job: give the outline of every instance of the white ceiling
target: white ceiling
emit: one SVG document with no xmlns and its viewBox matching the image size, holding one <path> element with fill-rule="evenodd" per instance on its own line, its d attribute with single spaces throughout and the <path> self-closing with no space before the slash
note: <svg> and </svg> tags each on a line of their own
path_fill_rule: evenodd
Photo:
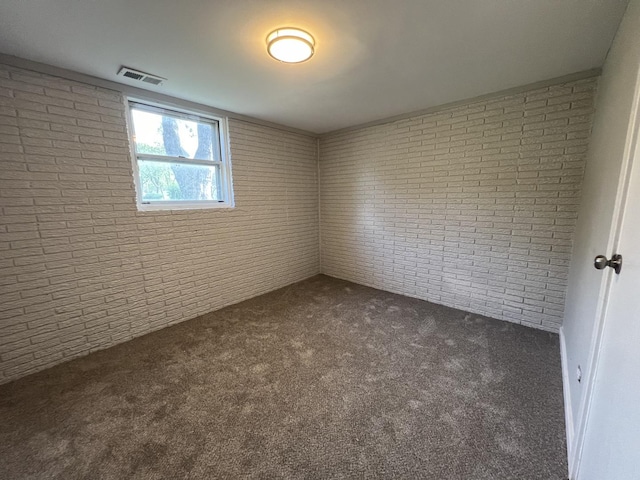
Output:
<svg viewBox="0 0 640 480">
<path fill-rule="evenodd" d="M 9 54 L 120 82 L 116 74 L 121 64 L 168 78 L 164 86 L 147 89 L 289 126 L 320 133 L 601 66 L 627 4 L 625 0 L 161 0 L 1 0 L 0 5 L 0 52 Z M 265 36 L 273 29 L 283 26 L 296 26 L 306 29 L 316 37 L 316 55 L 307 63 L 292 65 L 277 63 L 266 54 Z"/>
</svg>

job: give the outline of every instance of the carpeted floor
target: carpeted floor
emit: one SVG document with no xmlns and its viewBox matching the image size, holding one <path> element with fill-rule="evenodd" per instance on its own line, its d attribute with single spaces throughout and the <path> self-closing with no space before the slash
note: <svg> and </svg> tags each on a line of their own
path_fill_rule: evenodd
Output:
<svg viewBox="0 0 640 480">
<path fill-rule="evenodd" d="M 317 277 L 16 381 L 0 387 L 0 479 L 203 479 L 272 478 L 307 479 L 354 478 L 422 479 L 564 479 L 566 475 L 561 375 L 558 336 L 322 276 Z"/>
</svg>

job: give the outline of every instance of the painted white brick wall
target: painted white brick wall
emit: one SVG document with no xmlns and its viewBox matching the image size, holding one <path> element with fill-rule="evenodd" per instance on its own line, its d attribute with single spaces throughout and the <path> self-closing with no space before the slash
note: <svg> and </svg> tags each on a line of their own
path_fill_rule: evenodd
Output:
<svg viewBox="0 0 640 480">
<path fill-rule="evenodd" d="M 557 332 L 562 320 L 567 276 L 588 140 L 590 133 L 596 77 L 448 108 L 435 113 L 326 136 L 320 142 L 321 270 L 325 274 L 512 322 Z"/>
<path fill-rule="evenodd" d="M 318 244 L 317 141 L 311 137 L 230 119 L 230 133 L 236 206 L 233 210 L 140 212 L 136 209 L 122 94 L 118 92 L 6 66 L 0 65 L 0 209 L 0 383 L 220 308 L 312 276 L 319 272 Z"/>
</svg>

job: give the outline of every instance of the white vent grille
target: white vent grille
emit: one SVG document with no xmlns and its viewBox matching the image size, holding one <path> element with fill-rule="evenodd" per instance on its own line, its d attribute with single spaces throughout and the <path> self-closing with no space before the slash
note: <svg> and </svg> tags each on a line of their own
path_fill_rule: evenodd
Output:
<svg viewBox="0 0 640 480">
<path fill-rule="evenodd" d="M 143 72 L 124 66 L 118 71 L 118 75 L 130 79 L 146 83 L 157 86 L 162 85 L 166 79 L 155 75 Z"/>
</svg>

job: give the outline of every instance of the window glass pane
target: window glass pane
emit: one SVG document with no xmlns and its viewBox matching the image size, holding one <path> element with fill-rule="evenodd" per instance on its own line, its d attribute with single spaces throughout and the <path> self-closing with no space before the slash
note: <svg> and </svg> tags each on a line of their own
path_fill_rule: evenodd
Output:
<svg viewBox="0 0 640 480">
<path fill-rule="evenodd" d="M 166 155 L 167 156 L 206 160 L 219 160 L 219 154 L 217 146 L 217 127 L 216 122 L 206 123 L 188 120 L 139 109 L 133 107 L 131 111 L 135 135 L 136 153 L 141 154 Z"/>
<path fill-rule="evenodd" d="M 220 174 L 218 165 L 207 166 L 203 165 L 187 164 L 140 160 L 138 164 L 143 202 L 166 201 L 205 201 L 209 200 L 222 201 L 223 197 L 220 185 Z"/>
</svg>

